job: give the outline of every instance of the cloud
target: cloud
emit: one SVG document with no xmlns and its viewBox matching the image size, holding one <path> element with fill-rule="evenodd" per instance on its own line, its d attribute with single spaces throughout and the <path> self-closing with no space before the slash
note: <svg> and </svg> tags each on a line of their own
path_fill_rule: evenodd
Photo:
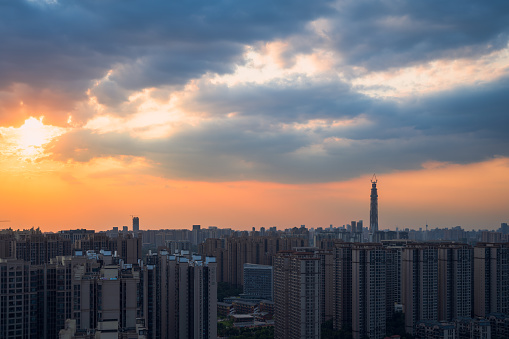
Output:
<svg viewBox="0 0 509 339">
<path fill-rule="evenodd" d="M 232 87 L 222 84 L 213 85 L 206 82 L 199 83 L 199 91 L 185 99 L 182 104 L 183 109 L 190 111 L 204 112 L 209 115 L 222 116 L 232 113 L 237 113 L 243 116 L 257 116 L 264 119 L 282 122 L 291 122 L 312 119 L 329 118 L 342 119 L 359 115 L 370 107 L 372 100 L 352 90 L 350 85 L 346 84 L 336 77 L 328 78 L 310 78 L 303 75 L 297 74 L 290 77 L 277 79 L 261 85 L 249 83 L 240 84 Z"/>
<path fill-rule="evenodd" d="M 335 48 L 345 64 L 364 67 L 369 70 L 379 70 L 406 66 L 438 59 L 452 59 L 466 57 L 474 57 L 507 47 L 509 28 L 507 24 L 509 17 L 509 4 L 505 1 L 480 2 L 476 1 L 403 1 L 392 2 L 388 1 L 345 0 L 338 2 L 337 16 L 330 19 L 324 32 L 330 45 Z"/>
<path fill-rule="evenodd" d="M 66 125 L 70 115 L 75 128 L 47 145 L 48 158 L 60 161 L 88 162 L 96 158 L 143 157 L 161 176 L 199 180 L 258 180 L 288 182 L 309 182 L 343 180 L 374 171 L 381 172 L 417 168 L 430 161 L 469 163 L 497 156 L 509 156 L 506 133 L 509 80 L 501 70 L 487 82 L 449 86 L 450 90 L 421 94 L 411 93 L 401 98 L 374 98 L 359 92 L 363 88 L 352 85 L 355 77 L 381 71 L 387 72 L 443 59 L 475 59 L 507 48 L 509 5 L 502 1 L 490 2 L 341 1 L 217 1 L 172 2 L 168 1 L 128 2 L 118 0 L 78 2 L 10 1 L 0 3 L 0 37 L 3 43 L 0 59 L 0 120 L 3 125 L 18 124 L 30 115 L 45 116 L 45 123 Z M 221 81 L 221 76 L 228 74 L 233 78 L 241 67 L 265 69 L 261 80 Z M 262 59 L 266 57 L 279 67 L 277 74 L 249 59 L 252 51 Z M 301 57 L 305 53 L 310 64 L 324 64 L 307 73 Z M 506 59 L 502 56 L 496 60 L 502 70 Z M 379 88 L 393 84 L 380 83 Z"/>
<path fill-rule="evenodd" d="M 225 0 L 212 3 L 204 0 L 179 3 L 156 0 L 144 3 L 115 0 L 106 2 L 7 1 L 0 4 L 0 37 L 3 43 L 0 58 L 0 119 L 3 125 L 21 124 L 28 116 L 45 115 L 48 123 L 65 125 L 70 114 L 75 124 L 83 124 L 99 113 L 94 106 L 87 105 L 91 97 L 109 108 L 109 114 L 127 115 L 131 112 L 120 107 L 133 92 L 148 88 L 166 88 L 169 92 L 179 90 L 191 80 L 203 78 L 207 74 L 229 74 L 246 63 L 245 54 L 247 46 L 261 46 L 276 41 L 283 47 L 278 57 L 282 67 L 292 67 L 301 53 L 312 53 L 319 49 L 337 63 L 331 73 L 339 72 L 355 77 L 360 67 L 370 71 L 404 67 L 442 58 L 475 57 L 507 47 L 508 5 L 502 1 L 480 3 L 472 1 L 452 2 L 433 1 L 427 4 L 411 1 L 386 2 L 382 1 L 286 1 L 237 2 Z M 24 101 L 24 109 L 18 106 Z"/>
<path fill-rule="evenodd" d="M 181 85 L 208 72 L 217 73 L 230 72 L 244 51 L 244 45 L 258 41 L 284 37 L 302 30 L 307 22 L 330 11 L 330 1 L 309 2 L 305 1 L 274 1 L 242 2 L 226 0 L 212 3 L 204 0 L 189 2 L 150 1 L 143 3 L 118 1 L 56 2 L 8 1 L 0 3 L 0 37 L 2 41 L 2 52 L 0 56 L 0 91 L 13 102 L 28 101 L 25 94 L 11 91 L 12 86 L 27 86 L 32 92 L 47 91 L 65 94 L 57 101 L 52 101 L 43 113 L 53 122 L 61 124 L 68 119 L 62 116 L 62 111 L 67 111 L 81 101 L 87 100 L 86 93 L 95 80 L 103 78 L 109 71 L 115 70 L 110 79 L 125 89 L 133 90 L 164 85 Z M 18 123 L 25 118 L 20 112 L 13 113 L 7 106 L 0 114 L 0 118 L 19 113 Z M 116 102 L 121 99 L 116 93 L 111 98 L 111 91 L 102 96 L 103 103 L 110 103 L 108 96 Z M 86 120 L 96 113 L 92 111 L 82 113 L 81 120 Z M 111 86 L 103 90 L 111 90 Z"/>
<path fill-rule="evenodd" d="M 472 86 L 402 101 L 381 100 L 350 93 L 348 87 L 338 84 L 321 87 L 311 83 L 291 88 L 282 87 L 277 89 L 272 85 L 252 87 L 245 85 L 249 90 L 236 89 L 243 93 L 242 100 L 236 101 L 238 94 L 232 95 L 222 84 L 216 89 L 208 88 L 202 93 L 205 98 L 215 97 L 216 101 L 193 98 L 202 105 L 208 103 L 206 110 L 212 114 L 195 125 L 187 125 L 165 138 L 146 140 L 123 133 L 95 133 L 90 130 L 79 130 L 65 135 L 51 144 L 49 150 L 57 160 L 87 161 L 95 157 L 124 156 L 146 157 L 161 176 L 207 181 L 254 180 L 285 182 L 311 182 L 343 180 L 371 172 L 384 173 L 396 170 L 416 169 L 431 161 L 459 163 L 473 163 L 499 156 L 509 156 L 507 134 L 504 130 L 509 123 L 504 107 L 508 104 L 509 79 L 502 79 L 497 82 L 479 86 Z M 229 109 L 221 112 L 220 107 L 233 107 L 238 114 L 228 116 Z M 302 97 L 306 93 L 307 106 L 301 107 Z"/>
</svg>

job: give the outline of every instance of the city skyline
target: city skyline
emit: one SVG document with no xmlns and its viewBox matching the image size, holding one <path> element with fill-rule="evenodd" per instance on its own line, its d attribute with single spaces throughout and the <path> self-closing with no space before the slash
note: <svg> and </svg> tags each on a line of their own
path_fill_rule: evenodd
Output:
<svg viewBox="0 0 509 339">
<path fill-rule="evenodd" d="M 372 1 L 217 2 L 169 3 L 163 0 L 146 3 L 115 1 L 90 3 L 42 0 L 4 2 L 0 7 L 2 50 L 0 57 L 0 175 L 2 183 L 0 217 L 2 229 L 39 227 L 44 231 L 81 228 L 107 230 L 114 226 L 130 225 L 130 215 L 140 216 L 140 229 L 189 228 L 194 224 L 249 230 L 253 227 L 337 227 L 359 219 L 370 225 L 369 181 L 375 172 L 378 179 L 378 227 L 382 229 L 461 226 L 465 229 L 496 229 L 509 219 L 509 144 L 507 139 L 509 74 L 508 5 L 502 2 L 415 3 L 407 0 L 396 4 Z"/>
<path fill-rule="evenodd" d="M 319 227 L 326 228 L 330 226 L 337 227 L 341 227 L 350 223 L 351 219 L 356 219 L 346 217 L 334 223 L 325 221 L 319 222 L 320 218 L 316 219 L 304 218 L 300 219 L 296 219 L 295 214 L 292 210 L 292 206 L 288 206 L 288 213 L 293 216 L 286 219 L 287 215 L 283 215 L 275 220 L 280 220 L 279 224 L 268 220 L 263 223 L 254 223 L 251 218 L 246 218 L 245 214 L 238 217 L 237 223 L 227 224 L 209 222 L 203 218 L 198 222 L 193 222 L 197 219 L 188 218 L 188 224 L 169 221 L 158 224 L 153 222 L 154 219 L 150 215 L 142 216 L 141 228 L 140 228 L 139 214 L 135 216 L 131 214 L 127 218 L 119 213 L 105 213 L 103 219 L 97 221 L 95 224 L 75 222 L 77 221 L 66 222 L 66 215 L 62 216 L 55 216 L 54 219 L 47 221 L 59 220 L 63 226 L 55 226 L 55 222 L 51 223 L 54 227 L 46 227 L 40 224 L 17 225 L 14 221 L 6 218 L 2 221 L 3 228 L 21 229 L 28 228 L 39 228 L 44 232 L 55 232 L 61 229 L 84 228 L 93 229 L 99 231 L 105 231 L 115 227 L 120 227 L 128 225 L 130 230 L 132 230 L 132 218 L 138 219 L 138 227 L 140 230 L 157 229 L 190 229 L 194 225 L 198 224 L 205 227 L 212 226 L 223 228 L 229 228 L 241 230 L 251 230 L 252 227 L 263 227 L 267 228 L 275 226 L 282 230 L 287 228 L 298 227 L 305 224 L 307 228 L 315 228 Z M 403 229 L 407 228 L 417 230 L 426 226 L 430 228 L 449 228 L 460 226 L 467 230 L 497 230 L 503 220 L 499 222 L 487 215 L 485 221 L 489 219 L 493 223 L 471 224 L 473 223 L 462 224 L 453 220 L 459 219 L 451 215 L 449 224 L 444 224 L 434 223 L 433 218 L 425 217 L 421 224 L 414 221 L 413 215 L 408 215 L 398 220 L 406 220 L 408 223 L 396 223 L 392 225 L 386 225 L 383 221 L 380 230 L 390 230 Z M 405 201 L 405 197 L 401 198 L 389 194 L 389 201 L 393 201 L 397 202 L 394 207 L 396 210 L 403 207 L 408 206 L 409 201 Z M 351 213 L 360 216 L 368 214 L 366 218 L 359 217 L 359 220 L 370 221 L 370 208 L 368 205 L 363 212 L 361 207 L 358 214 Z M 354 196 L 356 200 L 368 202 L 368 194 L 367 189 L 363 197 L 358 191 Z M 446 201 L 452 197 L 444 193 L 439 199 L 444 203 L 444 208 L 449 209 Z M 395 187 L 400 193 L 408 188 L 404 184 L 401 184 Z M 475 206 L 468 200 L 464 200 L 471 209 L 471 212 L 476 213 Z M 216 219 L 223 217 L 222 210 L 212 213 Z M 279 189 L 283 192 L 293 188 L 286 185 L 280 185 Z M 424 187 L 424 184 L 421 189 L 431 191 L 438 187 Z M 335 194 L 330 188 L 323 187 L 331 196 Z M 182 208 L 190 208 L 192 211 L 193 204 L 187 206 L 181 205 Z M 266 203 L 268 208 L 275 208 L 270 203 Z M 341 182 L 335 187 L 341 191 Z M 334 205 L 331 203 L 328 207 L 334 210 Z M 466 198 L 468 195 L 468 189 L 464 191 Z M 222 207 L 227 210 L 230 205 L 226 205 Z M 347 187 L 354 187 L 349 182 Z M 471 214 L 462 215 L 468 218 Z M 305 191 L 302 187 L 298 190 Z M 157 212 L 156 217 L 161 214 Z M 437 170 L 444 170 L 442 167 Z M 372 178 L 369 175 L 365 178 Z M 344 215 L 348 214 L 348 212 L 341 214 Z M 287 220 L 294 220 L 293 223 Z M 366 228 L 369 229 L 369 222 Z"/>
<path fill-rule="evenodd" d="M 509 273 L 509 225 L 503 222 L 500 232 L 466 232 L 460 229 L 369 233 L 358 220 L 347 229 L 309 231 L 301 227 L 280 232 L 272 228 L 248 232 L 193 226 L 193 230 L 163 230 L 129 231 L 127 226 L 100 233 L 82 229 L 43 234 L 38 230 L 3 230 L 0 234 L 0 335 L 10 338 L 55 338 L 66 339 L 89 339 L 102 337 L 104 332 L 110 337 L 127 339 L 232 337 L 243 329 L 264 332 L 263 338 L 323 338 L 342 337 L 355 339 L 396 337 L 407 338 L 406 333 L 421 338 L 506 338 L 509 323 L 507 277 Z M 138 219 L 133 216 L 133 229 L 137 229 Z"/>
</svg>

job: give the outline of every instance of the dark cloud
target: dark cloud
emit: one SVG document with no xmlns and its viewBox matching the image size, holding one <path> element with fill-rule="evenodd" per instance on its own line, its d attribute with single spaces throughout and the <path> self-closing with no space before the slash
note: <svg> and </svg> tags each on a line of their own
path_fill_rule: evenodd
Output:
<svg viewBox="0 0 509 339">
<path fill-rule="evenodd" d="M 94 157 L 127 155 L 145 157 L 155 165 L 161 175 L 196 180 L 239 180 L 243 179 L 288 182 L 309 182 L 341 180 L 372 172 L 378 173 L 419 168 L 427 161 L 466 163 L 481 161 L 498 156 L 509 156 L 509 141 L 505 132 L 509 119 L 504 108 L 509 106 L 509 78 L 494 83 L 467 87 L 405 101 L 393 102 L 352 95 L 353 99 L 347 101 L 347 94 L 336 96 L 338 87 L 323 88 L 319 99 L 310 94 L 317 88 L 313 85 L 305 92 L 303 87 L 293 90 L 287 87 L 284 94 L 275 90 L 271 99 L 260 86 L 251 89 L 242 102 L 230 103 L 239 114 L 230 117 L 218 114 L 194 127 L 182 128 L 166 139 L 144 140 L 131 137 L 126 134 L 94 134 L 90 131 L 80 130 L 66 135 L 51 144 L 48 150 L 53 153 L 53 159 L 64 160 L 87 161 Z M 228 107 L 229 93 L 221 85 L 214 93 L 218 107 Z M 316 127 L 296 128 L 292 123 L 304 124 L 315 118 L 329 122 Z M 332 120 L 360 118 L 361 123 L 350 125 L 333 125 Z M 306 110 L 292 114 L 300 104 L 299 97 L 308 91 Z M 212 104 L 206 109 L 215 113 L 216 106 Z"/>
<path fill-rule="evenodd" d="M 207 0 L 179 1 L 153 0 L 144 2 L 115 0 L 65 1 L 54 3 L 12 0 L 0 2 L 0 120 L 3 125 L 19 123 L 30 115 L 45 115 L 48 123 L 63 123 L 71 112 L 74 121 L 83 122 L 97 113 L 87 103 L 87 88 L 111 114 L 124 115 L 135 112 L 140 102 L 124 103 L 133 90 L 158 87 L 157 99 L 162 100 L 173 91 L 208 73 L 228 74 L 244 62 L 242 56 L 248 43 L 262 49 L 266 42 L 281 40 L 288 43 L 279 56 L 284 67 L 293 65 L 299 53 L 310 53 L 316 49 L 337 50 L 339 66 L 356 71 L 364 67 L 369 71 L 404 67 L 442 58 L 477 57 L 506 47 L 508 41 L 509 3 L 502 1 L 386 1 L 340 0 L 331 8 L 331 1 L 280 0 L 242 1 L 225 0 L 212 2 Z M 47 149 L 53 159 L 64 161 L 88 161 L 96 157 L 145 156 L 161 174 L 170 177 L 205 180 L 250 179 L 289 182 L 306 182 L 340 180 L 374 171 L 379 172 L 417 168 L 427 161 L 466 163 L 484 160 L 494 156 L 508 156 L 507 115 L 509 83 L 507 78 L 485 84 L 476 84 L 430 95 L 412 97 L 398 101 L 369 98 L 333 75 L 336 69 L 325 79 L 296 75 L 259 85 L 251 83 L 229 86 L 196 81 L 199 91 L 179 105 L 205 117 L 200 124 L 181 128 L 165 139 L 140 139 L 125 133 L 99 133 L 76 129 L 53 141 Z M 322 36 L 313 31 L 309 23 L 318 18 L 328 18 Z M 331 122 L 353 120 L 354 124 L 340 125 Z M 305 124 L 318 119 L 326 124 Z"/>
<path fill-rule="evenodd" d="M 235 113 L 244 116 L 257 116 L 270 121 L 289 122 L 298 122 L 313 119 L 345 119 L 357 116 L 369 109 L 372 104 L 371 99 L 352 90 L 351 86 L 335 78 L 319 81 L 314 80 L 302 75 L 296 75 L 283 80 L 279 79 L 262 85 L 250 83 L 240 84 L 235 86 L 217 85 L 202 83 L 196 95 L 189 97 L 182 105 L 187 110 L 205 112 L 210 115 L 220 116 Z"/>
<path fill-rule="evenodd" d="M 62 106 L 71 106 L 85 98 L 85 92 L 91 85 L 91 80 L 103 78 L 107 71 L 114 68 L 120 71 L 109 79 L 130 90 L 161 85 L 184 84 L 191 79 L 208 72 L 219 73 L 230 72 L 243 51 L 243 45 L 287 36 L 303 30 L 307 22 L 330 11 L 329 0 L 311 2 L 300 0 L 269 1 L 265 0 L 255 2 L 226 0 L 213 2 L 202 0 L 180 2 L 176 1 L 156 0 L 142 2 L 134 1 L 62 1 L 54 3 L 12 0 L 0 2 L 0 39 L 2 43 L 2 52 L 0 56 L 0 91 L 8 89 L 15 84 L 24 84 L 36 91 L 47 90 L 67 93 L 59 104 L 55 102 L 50 111 L 62 111 Z M 119 100 L 118 92 L 111 96 L 111 91 L 101 98 L 106 103 Z M 14 96 L 13 101 L 22 101 L 24 97 Z"/>
<path fill-rule="evenodd" d="M 423 103 L 427 109 L 423 114 L 414 116 L 416 128 L 431 134 L 478 133 L 484 137 L 501 139 L 505 141 L 509 139 L 507 128 L 509 121 L 508 107 L 509 103 L 509 78 L 505 77 L 493 82 L 461 87 L 429 96 L 420 100 L 409 100 L 408 107 L 408 116 L 422 110 Z"/>
<path fill-rule="evenodd" d="M 115 108 L 119 105 L 127 100 L 129 95 L 128 91 L 120 86 L 115 82 L 109 79 L 105 79 L 101 81 L 96 85 L 92 88 L 91 93 L 96 98 L 98 103 L 104 105 Z"/>
<path fill-rule="evenodd" d="M 354 78 L 359 72 L 359 65 L 368 71 L 378 71 L 416 65 L 440 59 L 476 58 L 507 47 L 509 36 L 509 3 L 503 0 L 484 2 L 473 0 L 442 1 L 438 0 L 425 1 L 339 0 L 327 20 L 327 24 L 314 26 L 306 31 L 287 39 L 289 46 L 280 57 L 290 66 L 298 53 L 308 53 L 318 48 L 329 51 L 335 51 L 338 57 L 336 66 Z"/>
<path fill-rule="evenodd" d="M 473 57 L 505 47 L 508 40 L 509 4 L 504 1 L 479 2 L 475 1 L 386 1 L 344 0 L 334 3 L 330 0 L 314 1 L 265 0 L 254 2 L 225 0 L 212 2 L 205 0 L 179 2 L 160 0 L 145 1 L 63 1 L 52 3 L 41 1 L 11 1 L 0 2 L 0 38 L 2 42 L 0 57 L 0 119 L 3 125 L 22 122 L 27 116 L 44 114 L 48 123 L 64 124 L 70 112 L 76 122 L 86 121 L 97 112 L 91 109 L 74 110 L 87 99 L 86 90 L 92 87 L 93 81 L 103 78 L 110 69 L 115 70 L 107 83 L 103 83 L 92 91 L 100 103 L 110 106 L 110 113 L 122 115 L 127 112 L 115 110 L 133 90 L 150 87 L 180 86 L 207 73 L 229 73 L 244 62 L 242 56 L 246 44 L 261 46 L 266 42 L 280 39 L 289 43 L 280 56 L 284 66 L 294 65 L 296 54 L 312 52 L 316 48 L 337 49 L 343 64 L 377 70 L 414 64 L 440 58 Z M 308 24 L 317 18 L 327 18 L 330 24 L 322 37 L 311 32 Z M 30 99 L 49 92 L 48 99 L 40 106 Z M 25 110 L 20 110 L 16 105 L 21 101 L 25 101 Z M 14 86 L 26 86 L 24 91 L 13 91 Z M 233 107 L 242 97 L 229 101 Z M 308 94 L 303 92 L 300 98 L 305 98 Z M 270 91 L 279 90 L 274 85 Z M 331 112 L 327 106 L 322 111 Z M 340 95 L 346 90 L 340 87 Z"/>
<path fill-rule="evenodd" d="M 474 57 L 506 47 L 508 42 L 509 24 L 509 3 L 503 0 L 483 2 L 473 0 L 461 1 L 395 1 L 343 0 L 338 3 L 337 17 L 331 20 L 332 28 L 326 32 L 332 45 L 337 49 L 347 64 L 366 67 L 371 70 L 378 70 L 409 65 L 442 58 L 451 59 L 462 57 Z"/>
</svg>

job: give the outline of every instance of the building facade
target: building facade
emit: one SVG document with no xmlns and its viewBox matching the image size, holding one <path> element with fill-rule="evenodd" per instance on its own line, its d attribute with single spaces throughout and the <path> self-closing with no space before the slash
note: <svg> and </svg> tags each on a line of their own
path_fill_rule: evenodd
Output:
<svg viewBox="0 0 509 339">
<path fill-rule="evenodd" d="M 473 248 L 465 244 L 444 244 L 438 248 L 439 274 L 439 282 L 438 286 L 439 294 L 438 304 L 439 308 L 438 317 L 439 321 L 446 321 L 450 322 L 458 318 L 468 318 L 472 317 L 472 308 L 473 282 L 472 278 L 473 270 Z"/>
<path fill-rule="evenodd" d="M 333 309 L 333 323 L 334 329 L 350 331 L 352 327 L 352 253 L 353 243 L 339 242 L 335 244 L 333 251 Z"/>
<path fill-rule="evenodd" d="M 474 289 L 476 292 L 474 295 L 474 315 L 480 317 L 486 317 L 492 313 L 509 314 L 509 243 L 478 243 L 474 249 Z"/>
<path fill-rule="evenodd" d="M 407 333 L 414 334 L 416 324 L 420 321 L 438 321 L 438 247 L 432 244 L 412 244 L 402 249 L 402 298 L 403 308 L 405 315 L 405 328 Z"/>
<path fill-rule="evenodd" d="M 312 252 L 282 251 L 275 256 L 274 275 L 275 312 L 274 316 L 275 320 L 275 338 L 284 339 L 296 338 L 316 339 L 320 338 L 321 330 L 320 325 L 320 287 L 319 280 L 320 276 L 319 263 L 320 259 Z"/>
<path fill-rule="evenodd" d="M 355 244 L 352 249 L 352 333 L 354 339 L 361 339 L 367 337 L 373 339 L 381 339 L 385 337 L 386 333 L 386 252 L 381 244 L 371 243 L 364 244 Z"/>
<path fill-rule="evenodd" d="M 208 257 L 204 260 L 200 257 L 187 257 L 171 255 L 164 250 L 159 253 L 148 255 L 146 259 L 147 264 L 144 273 L 144 313 L 148 339 L 171 338 L 181 338 L 208 339 L 217 337 L 217 289 L 216 266 L 215 258 Z"/>
<path fill-rule="evenodd" d="M 262 265 L 245 263 L 244 266 L 244 276 L 243 293 L 243 297 L 248 298 L 258 299 L 273 300 L 273 266 L 269 265 Z"/>
</svg>

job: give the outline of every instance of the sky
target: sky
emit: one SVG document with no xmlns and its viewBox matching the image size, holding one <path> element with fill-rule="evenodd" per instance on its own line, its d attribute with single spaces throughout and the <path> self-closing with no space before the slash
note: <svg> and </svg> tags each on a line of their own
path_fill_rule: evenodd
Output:
<svg viewBox="0 0 509 339">
<path fill-rule="evenodd" d="M 342 226 L 355 219 L 369 223 L 369 197 L 373 172 L 378 177 L 380 229 L 462 226 L 466 229 L 496 229 L 509 219 L 509 1 L 460 1 L 270 0 L 248 1 L 232 0 L 150 1 L 118 0 L 9 0 L 0 2 L 0 213 L 1 227 L 23 228 L 39 227 L 44 231 L 80 228 L 103 230 L 130 224 L 132 214 L 140 217 L 140 229 L 189 228 L 194 224 L 240 229 L 305 226 L 314 227 Z"/>
</svg>

